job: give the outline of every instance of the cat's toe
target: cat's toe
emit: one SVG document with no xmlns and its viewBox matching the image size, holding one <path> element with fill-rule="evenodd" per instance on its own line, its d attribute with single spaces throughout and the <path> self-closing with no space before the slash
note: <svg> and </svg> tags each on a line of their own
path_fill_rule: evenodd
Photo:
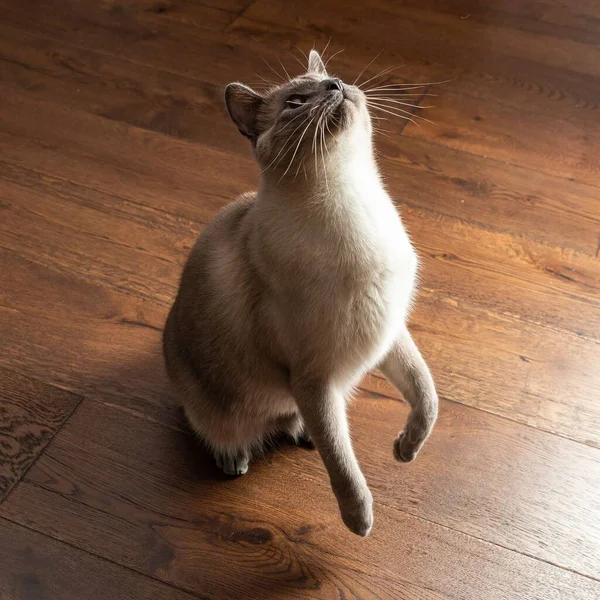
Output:
<svg viewBox="0 0 600 600">
<path fill-rule="evenodd" d="M 248 464 L 243 465 L 227 466 L 222 469 L 225 474 L 232 476 L 240 476 L 246 473 L 249 467 Z"/>
<path fill-rule="evenodd" d="M 237 455 L 227 455 L 222 458 L 220 467 L 225 474 L 232 476 L 239 476 L 245 474 L 249 468 L 249 456 L 243 452 Z"/>
<path fill-rule="evenodd" d="M 402 431 L 395 440 L 394 445 L 394 456 L 396 460 L 407 463 L 413 461 L 416 457 L 422 444 L 412 441 L 405 431 Z"/>
<path fill-rule="evenodd" d="M 296 441 L 297 445 L 305 447 L 311 449 L 315 449 L 315 446 L 309 433 L 305 426 L 304 426 L 300 432 L 298 436 Z"/>
<path fill-rule="evenodd" d="M 367 489 L 360 499 L 356 499 L 344 505 L 340 505 L 341 515 L 345 525 L 354 533 L 362 537 L 369 535 L 373 525 L 374 520 L 373 513 L 373 503 L 371 493 Z"/>
</svg>

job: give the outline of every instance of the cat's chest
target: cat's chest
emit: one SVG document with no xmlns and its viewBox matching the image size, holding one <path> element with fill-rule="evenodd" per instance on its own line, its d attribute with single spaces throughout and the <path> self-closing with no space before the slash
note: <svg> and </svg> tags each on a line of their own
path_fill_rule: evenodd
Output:
<svg viewBox="0 0 600 600">
<path fill-rule="evenodd" d="M 358 280 L 367 281 L 383 278 L 402 277 L 402 273 L 410 266 L 414 253 L 409 239 L 394 206 L 384 192 L 359 189 L 353 188 L 346 196 L 336 200 L 337 204 L 329 209 L 329 212 L 322 221 L 312 227 L 312 246 L 341 277 L 346 278 L 354 274 Z"/>
</svg>

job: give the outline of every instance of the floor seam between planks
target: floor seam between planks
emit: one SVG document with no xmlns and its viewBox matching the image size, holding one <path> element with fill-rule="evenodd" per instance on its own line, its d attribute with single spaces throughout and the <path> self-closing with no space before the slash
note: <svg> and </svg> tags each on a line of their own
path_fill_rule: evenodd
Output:
<svg viewBox="0 0 600 600">
<path fill-rule="evenodd" d="M 13 369 L 7 368 L 2 363 L 2 368 L 4 369 L 51 387 L 71 393 L 79 398 L 77 404 L 69 411 L 66 414 L 54 433 L 50 436 L 44 445 L 29 465 L 14 482 L 4 495 L 0 502 L 0 507 L 7 501 L 12 493 L 24 479 L 27 473 L 37 462 L 75 412 L 86 398 L 80 394 L 67 389 L 58 387 L 36 378 L 32 377 L 27 373 L 17 371 Z"/>
</svg>

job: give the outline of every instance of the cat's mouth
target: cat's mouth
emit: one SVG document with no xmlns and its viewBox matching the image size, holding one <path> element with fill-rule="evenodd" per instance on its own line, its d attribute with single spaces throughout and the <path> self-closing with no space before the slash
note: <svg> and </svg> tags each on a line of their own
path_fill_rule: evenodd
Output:
<svg viewBox="0 0 600 600">
<path fill-rule="evenodd" d="M 348 124 L 350 120 L 352 109 L 352 102 L 345 93 L 340 93 L 333 97 L 329 102 L 326 108 L 326 112 L 325 117 L 329 123 L 329 124 L 334 126 L 334 131 L 343 129 Z"/>
<path fill-rule="evenodd" d="M 351 123 L 356 113 L 360 108 L 360 104 L 361 98 L 351 86 L 344 85 L 342 90 L 337 90 L 327 98 L 326 104 L 324 108 L 325 118 L 330 126 L 329 134 L 334 134 L 347 128 Z"/>
</svg>

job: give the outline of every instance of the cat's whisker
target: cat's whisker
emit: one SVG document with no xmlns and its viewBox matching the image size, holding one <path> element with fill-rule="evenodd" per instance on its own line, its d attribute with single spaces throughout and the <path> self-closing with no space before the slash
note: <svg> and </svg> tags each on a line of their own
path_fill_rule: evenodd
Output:
<svg viewBox="0 0 600 600">
<path fill-rule="evenodd" d="M 305 120 L 304 119 L 296 129 L 290 134 L 289 139 L 284 145 L 274 160 L 276 160 L 283 151 L 285 150 L 284 154 L 277 161 L 274 166 L 276 168 L 283 160 L 288 154 L 294 146 L 294 141 L 293 134 L 301 128 L 311 117 L 310 113 Z M 311 125 L 309 123 L 307 127 Z"/>
<path fill-rule="evenodd" d="M 320 142 L 321 150 L 321 154 L 323 166 L 323 170 L 325 181 L 325 186 L 327 190 L 328 192 L 329 190 L 327 172 L 325 157 L 323 146 L 323 145 L 327 146 L 326 145 L 324 137 L 323 128 L 322 126 L 321 144 Z"/>
<path fill-rule="evenodd" d="M 375 110 L 379 110 L 383 112 L 412 122 L 416 125 L 420 127 L 420 126 L 415 120 L 410 117 L 413 115 L 406 110 L 406 114 L 411 116 L 406 116 L 392 111 L 379 105 L 373 103 L 368 105 Z"/>
<path fill-rule="evenodd" d="M 331 60 L 336 56 L 343 52 L 344 52 L 345 49 L 340 49 L 342 50 L 339 50 L 330 56 L 325 63 L 325 64 L 326 69 L 328 65 Z"/>
<path fill-rule="evenodd" d="M 370 100 L 377 100 L 401 105 L 406 106 L 413 108 L 420 109 L 434 108 L 434 106 L 426 105 L 420 105 L 403 102 L 399 100 L 382 96 L 375 96 L 370 98 Z"/>
<path fill-rule="evenodd" d="M 304 111 L 293 118 L 276 131 L 275 130 L 274 135 L 279 133 L 281 132 L 297 119 L 303 117 L 301 116 L 306 116 L 305 115 Z M 305 106 L 309 106 L 314 105 L 310 110 L 308 116 L 310 116 L 314 111 L 318 104 L 317 102 L 309 102 L 311 103 L 306 103 Z"/>
<path fill-rule="evenodd" d="M 329 126 L 327 119 L 325 123 L 328 132 L 331 138 L 333 138 L 333 134 L 330 129 Z M 330 153 L 328 145 L 327 147 L 327 151 L 329 156 L 331 156 Z"/>
<path fill-rule="evenodd" d="M 297 144 L 289 164 L 287 168 L 282 175 L 279 182 L 283 179 L 291 167 L 305 134 L 313 122 L 315 118 L 314 116 L 304 130 Z"/>
<path fill-rule="evenodd" d="M 277 71 L 263 58 L 262 59 L 272 72 L 280 79 L 281 79 L 283 83 L 287 83 L 284 77 Z"/>
<path fill-rule="evenodd" d="M 410 115 L 410 116 L 420 120 L 425 121 L 435 126 L 434 122 L 426 118 L 396 106 L 390 106 L 389 104 L 373 103 L 367 103 L 371 106 L 377 106 L 381 108 L 386 108 L 393 111 L 398 111 L 404 114 Z M 400 114 L 396 116 L 401 116 Z M 407 117 L 402 117 L 405 118 Z"/>
<path fill-rule="evenodd" d="M 384 104 L 370 104 L 376 110 L 381 110 L 397 117 L 411 121 L 416 125 L 420 125 L 413 119 L 420 119 L 424 121 L 428 120 L 407 110 Z M 430 124 L 433 121 L 429 121 Z"/>
<path fill-rule="evenodd" d="M 362 70 L 356 78 L 352 84 L 352 85 L 356 85 L 360 78 L 368 68 L 371 64 L 373 64 L 382 53 L 383 52 L 379 52 Z"/>
<path fill-rule="evenodd" d="M 299 63 L 303 70 L 306 69 L 306 65 L 302 63 L 298 57 L 292 52 L 288 50 L 287 49 L 287 53 L 291 56 Z"/>
<path fill-rule="evenodd" d="M 283 70 L 288 78 L 288 81 L 292 82 L 292 78 L 283 64 L 281 60 L 281 59 L 278 58 L 278 62 L 279 62 Z"/>
<path fill-rule="evenodd" d="M 391 138 L 391 136 L 387 134 L 392 132 L 389 132 L 389 130 L 384 130 L 379 128 L 375 128 L 374 126 L 373 130 L 378 134 L 382 135 L 386 137 Z"/>
<path fill-rule="evenodd" d="M 445 81 L 429 82 L 414 83 L 398 84 L 388 84 L 377 86 L 377 90 L 378 89 L 396 89 L 400 90 L 409 89 L 414 89 L 427 86 L 434 85 L 441 85 L 449 82 L 452 80 L 443 80 Z M 371 91 L 376 88 L 370 88 L 365 92 Z"/>
<path fill-rule="evenodd" d="M 400 90 L 379 89 L 375 88 L 367 92 L 362 92 L 368 97 L 378 93 L 387 94 L 393 94 L 396 96 L 404 98 L 418 98 L 427 96 L 428 97 L 437 97 L 440 95 L 425 92 L 421 93 L 405 93 Z"/>
<path fill-rule="evenodd" d="M 323 60 L 323 59 L 328 48 L 331 42 L 331 36 L 330 36 L 326 45 L 322 52 L 320 52 L 321 59 Z"/>
<path fill-rule="evenodd" d="M 286 156 L 289 151 L 293 146 L 293 134 L 297 131 L 309 120 L 311 116 L 311 111 L 305 118 L 296 128 L 289 136 L 288 140 L 282 147 L 279 152 L 274 158 L 261 172 L 261 174 L 267 171 L 279 157 L 284 150 L 288 148 L 286 152 L 278 162 L 275 166 L 277 166 L 282 159 Z M 303 114 L 297 116 L 278 130 L 276 134 L 281 132 L 288 126 L 296 119 L 302 116 L 306 116 Z"/>
<path fill-rule="evenodd" d="M 314 131 L 312 143 L 311 151 L 314 155 L 314 164 L 315 170 L 318 174 L 318 163 L 316 147 L 316 140 L 318 129 L 318 125 L 320 121 L 320 117 L 321 119 L 323 114 L 322 112 L 321 114 L 318 121 Z"/>
<path fill-rule="evenodd" d="M 361 90 L 362 89 L 370 82 L 387 74 L 388 74 L 393 71 L 403 67 L 405 65 L 397 65 L 399 66 L 392 67 L 385 69 L 378 74 L 372 77 L 358 86 Z"/>
<path fill-rule="evenodd" d="M 317 128 L 316 126 L 313 134 L 313 138 L 311 146 L 311 153 L 314 151 L 316 142 L 316 136 Z M 298 167 L 296 171 L 295 178 L 296 178 L 299 172 L 300 166 L 299 164 Z M 304 159 L 302 159 L 301 164 L 304 168 Z M 311 114 L 312 112 L 314 109 L 312 109 Z"/>
<path fill-rule="evenodd" d="M 299 47 L 296 45 L 294 45 L 294 48 L 298 50 L 304 57 L 306 61 L 307 63 L 309 59 L 305 52 Z M 306 68 L 306 65 L 303 65 L 304 68 Z"/>
<path fill-rule="evenodd" d="M 279 85 L 278 83 L 271 80 L 267 79 L 261 75 L 255 72 L 253 72 L 255 76 L 256 76 L 263 81 L 265 85 L 266 84 L 270 86 L 275 86 Z"/>
</svg>

